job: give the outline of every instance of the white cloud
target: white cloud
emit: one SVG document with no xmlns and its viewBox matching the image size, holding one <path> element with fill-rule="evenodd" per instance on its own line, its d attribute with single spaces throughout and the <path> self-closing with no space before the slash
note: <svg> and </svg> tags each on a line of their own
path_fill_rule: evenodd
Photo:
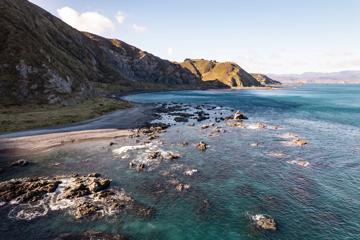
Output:
<svg viewBox="0 0 360 240">
<path fill-rule="evenodd" d="M 133 24 L 132 27 L 134 31 L 138 33 L 142 33 L 147 31 L 147 28 L 145 26 L 141 26 L 136 24 Z"/>
<path fill-rule="evenodd" d="M 115 17 L 118 23 L 121 24 L 123 23 L 126 17 L 124 13 L 120 11 L 118 11 Z"/>
<path fill-rule="evenodd" d="M 111 20 L 97 12 L 88 12 L 80 13 L 75 10 L 71 8 L 66 6 L 56 10 L 62 20 L 73 27 L 81 31 L 85 31 L 90 32 L 96 34 L 100 34 L 110 30 L 112 31 L 115 30 L 114 24 Z"/>
<path fill-rule="evenodd" d="M 169 47 L 167 50 L 167 53 L 170 55 L 172 55 L 173 52 L 173 48 Z"/>
</svg>

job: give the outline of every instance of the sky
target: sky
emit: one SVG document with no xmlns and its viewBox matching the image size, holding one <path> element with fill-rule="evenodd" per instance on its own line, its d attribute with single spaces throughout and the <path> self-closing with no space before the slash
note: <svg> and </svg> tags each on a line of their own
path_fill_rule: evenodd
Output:
<svg viewBox="0 0 360 240">
<path fill-rule="evenodd" d="M 30 0 L 79 30 L 86 31 L 110 38 L 117 38 L 162 58 L 180 62 L 187 58 L 201 58 L 220 61 L 230 61 L 235 62 L 249 72 L 274 73 L 333 72 L 345 70 L 360 70 L 360 0 L 220 0 L 101 0 Z"/>
</svg>

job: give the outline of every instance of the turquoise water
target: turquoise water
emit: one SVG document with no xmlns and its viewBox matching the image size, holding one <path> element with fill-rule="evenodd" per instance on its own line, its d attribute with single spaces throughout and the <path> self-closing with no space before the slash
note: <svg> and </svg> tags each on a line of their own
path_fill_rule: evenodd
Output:
<svg viewBox="0 0 360 240">
<path fill-rule="evenodd" d="M 60 232 L 81 231 L 91 228 L 97 230 L 131 235 L 135 239 L 249 239 L 360 239 L 360 85 L 307 85 L 302 87 L 270 91 L 257 90 L 241 91 L 188 91 L 140 94 L 125 97 L 129 100 L 143 103 L 174 102 L 217 105 L 241 110 L 250 118 L 248 122 L 262 122 L 268 125 L 280 125 L 279 129 L 256 129 L 226 128 L 227 132 L 212 137 L 207 130 L 180 124 L 171 127 L 159 140 L 163 149 L 181 153 L 182 157 L 174 162 L 166 162 L 150 171 L 138 173 L 129 168 L 127 159 L 120 159 L 112 154 L 108 141 L 98 143 L 88 142 L 29 157 L 34 164 L 19 171 L 8 172 L 0 174 L 1 181 L 14 177 L 76 173 L 100 172 L 113 179 L 113 185 L 122 187 L 137 200 L 155 208 L 157 212 L 153 219 L 143 219 L 130 214 L 109 217 L 98 221 L 75 221 L 67 212 L 52 212 L 46 216 L 29 221 L 7 219 L 8 207 L 0 208 L 0 239 L 44 239 L 48 239 Z M 278 230 L 274 232 L 260 232 L 251 225 L 250 216 L 258 213 L 271 215 L 278 223 Z M 287 146 L 281 136 L 291 132 L 308 140 L 309 144 L 303 147 Z M 168 183 L 173 177 L 192 186 L 189 191 L 178 192 Z M 206 152 L 197 151 L 192 144 L 205 140 L 210 146 Z M 199 170 L 198 174 L 190 177 L 182 174 L 181 166 Z M 286 162 L 303 158 L 311 163 L 305 168 Z M 279 159 L 270 154 L 275 151 L 285 155 Z M 172 170 L 172 176 L 162 176 L 162 172 Z M 261 146 L 253 148 L 249 145 L 259 141 Z M 204 199 L 209 202 L 210 208 L 203 208 Z M 125 145 L 135 144 L 132 139 L 126 139 Z M 190 142 L 188 146 L 179 146 L 182 141 Z M 52 166 L 54 162 L 61 164 L 57 167 Z M 128 158 L 134 158 L 136 153 Z"/>
</svg>

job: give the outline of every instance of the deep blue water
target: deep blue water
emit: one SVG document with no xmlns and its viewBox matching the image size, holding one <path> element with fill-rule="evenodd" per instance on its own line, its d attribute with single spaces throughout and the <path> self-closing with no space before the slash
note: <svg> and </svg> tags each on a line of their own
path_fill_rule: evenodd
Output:
<svg viewBox="0 0 360 240">
<path fill-rule="evenodd" d="M 128 234 L 137 239 L 181 240 L 194 239 L 242 239 L 246 240 L 265 239 L 360 239 L 360 85 L 306 85 L 301 87 L 278 90 L 187 91 L 139 94 L 125 97 L 129 100 L 143 103 L 174 102 L 203 104 L 207 103 L 242 110 L 249 118 L 248 123 L 262 122 L 270 126 L 279 125 L 281 129 L 251 129 L 231 128 L 220 124 L 227 132 L 212 137 L 207 130 L 182 124 L 171 127 L 160 139 L 162 149 L 180 152 L 182 157 L 175 162 L 165 163 L 151 171 L 138 173 L 128 168 L 128 161 L 140 154 L 141 150 L 124 159 L 120 159 L 112 154 L 108 141 L 97 143 L 89 142 L 26 158 L 35 163 L 20 171 L 3 173 L 0 177 L 4 180 L 14 177 L 58 174 L 99 172 L 113 179 L 113 185 L 122 187 L 136 199 L 156 209 L 156 216 L 151 219 L 142 219 L 130 214 L 111 217 L 98 221 L 75 221 L 69 214 L 62 212 L 53 212 L 46 216 L 30 221 L 7 219 L 8 208 L 0 208 L 0 239 L 45 239 L 57 233 L 72 231 L 82 231 L 90 228 L 102 231 Z M 251 224 L 249 217 L 255 214 L 268 214 L 275 218 L 279 229 L 275 232 L 258 232 Z M 294 133 L 309 141 L 308 145 L 301 147 L 287 146 L 281 136 L 288 133 Z M 178 192 L 167 182 L 174 178 L 191 185 L 190 191 Z M 199 169 L 197 175 L 189 177 L 176 170 L 180 166 Z M 206 152 L 197 151 L 192 144 L 205 140 L 210 146 Z M 305 159 L 311 164 L 305 168 L 287 163 L 287 161 Z M 163 176 L 161 172 L 173 169 L 172 176 Z M 211 207 L 203 209 L 201 205 L 206 199 Z M 285 154 L 281 159 L 274 157 L 273 152 Z M 132 139 L 127 139 L 124 145 L 136 144 Z M 188 146 L 178 146 L 183 141 L 190 142 Z M 250 147 L 253 142 L 260 142 L 259 147 Z M 61 164 L 57 167 L 52 166 L 54 162 Z"/>
</svg>

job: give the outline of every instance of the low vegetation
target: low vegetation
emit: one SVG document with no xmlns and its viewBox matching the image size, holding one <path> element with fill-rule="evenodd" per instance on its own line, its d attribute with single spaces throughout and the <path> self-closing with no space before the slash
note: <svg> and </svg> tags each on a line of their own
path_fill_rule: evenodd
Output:
<svg viewBox="0 0 360 240">
<path fill-rule="evenodd" d="M 84 102 L 71 106 L 47 105 L 32 105 L 14 106 L 6 107 L 0 106 L 0 132 L 16 131 L 34 128 L 44 127 L 64 124 L 78 122 L 97 117 L 105 113 L 117 110 L 131 107 L 131 104 L 125 101 L 101 97 L 99 97 L 83 101 Z"/>
</svg>

